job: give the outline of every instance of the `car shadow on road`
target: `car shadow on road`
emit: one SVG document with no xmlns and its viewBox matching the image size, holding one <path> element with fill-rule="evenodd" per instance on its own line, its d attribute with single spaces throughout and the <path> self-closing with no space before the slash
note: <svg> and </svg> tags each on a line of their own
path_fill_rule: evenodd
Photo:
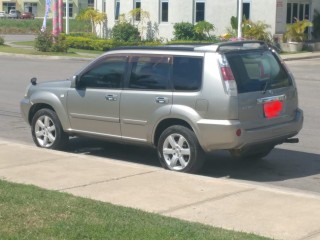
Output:
<svg viewBox="0 0 320 240">
<path fill-rule="evenodd" d="M 219 178 L 228 178 L 261 182 L 273 182 L 299 178 L 320 174 L 320 155 L 311 153 L 275 148 L 266 158 L 253 161 L 239 160 L 231 157 L 227 151 L 218 151 L 207 155 L 205 164 L 202 169 L 198 174 L 210 177 Z M 157 157 L 156 149 L 142 146 L 127 145 L 89 139 L 80 139 L 76 138 L 71 140 L 67 151 L 78 154 L 82 154 L 114 159 L 116 160 L 141 164 L 158 167 L 161 167 Z"/>
<path fill-rule="evenodd" d="M 302 152 L 276 148 L 265 158 L 256 160 L 240 160 L 233 158 L 225 151 L 220 151 L 208 156 L 205 164 L 200 174 L 213 177 L 226 177 L 234 179 L 262 182 L 273 182 L 299 178 L 320 174 L 320 155 L 311 153 Z"/>
</svg>

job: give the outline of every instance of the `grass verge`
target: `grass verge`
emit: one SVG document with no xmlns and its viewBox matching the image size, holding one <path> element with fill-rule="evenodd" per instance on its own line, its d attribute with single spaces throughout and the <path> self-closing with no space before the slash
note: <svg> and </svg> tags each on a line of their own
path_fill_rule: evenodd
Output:
<svg viewBox="0 0 320 240">
<path fill-rule="evenodd" d="M 34 20 L 28 19 L 27 20 L 21 19 L 0 19 L 0 34 L 34 34 L 39 32 L 41 28 L 43 21 L 43 19 L 32 19 Z M 73 19 L 69 19 L 69 28 L 70 28 L 72 32 L 91 32 L 91 25 L 89 21 L 82 21 Z M 52 19 L 48 19 L 47 24 L 47 29 L 52 29 Z M 63 21 L 64 27 L 65 30 L 65 21 Z"/>
<path fill-rule="evenodd" d="M 232 239 L 241 240 L 258 240 L 267 239 L 256 235 L 224 230 L 219 228 L 215 228 L 196 223 L 192 223 L 145 212 L 129 208 L 120 207 L 110 204 L 92 200 L 73 196 L 69 194 L 41 189 L 33 186 L 11 183 L 0 180 L 0 236 L 1 240 L 10 239 L 119 239 L 123 240 L 130 239 L 140 239 L 165 240 L 194 239 L 198 240 L 207 239 L 228 240 Z"/>
<path fill-rule="evenodd" d="M 0 45 L 0 52 L 16 54 L 40 55 L 49 56 L 54 56 L 75 57 L 94 57 L 99 55 L 103 53 L 102 51 L 79 50 L 70 48 L 67 53 L 51 52 L 41 52 L 36 50 L 32 48 L 23 48 L 23 46 L 27 46 L 29 47 L 34 45 L 18 43 L 20 44 L 15 43 L 15 45 L 19 45 L 22 47 L 14 47 L 6 45 Z"/>
</svg>

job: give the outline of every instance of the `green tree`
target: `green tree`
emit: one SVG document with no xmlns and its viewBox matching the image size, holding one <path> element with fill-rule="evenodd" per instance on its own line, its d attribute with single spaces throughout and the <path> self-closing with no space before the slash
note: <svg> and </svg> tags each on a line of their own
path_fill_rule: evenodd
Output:
<svg viewBox="0 0 320 240">
<path fill-rule="evenodd" d="M 87 8 L 79 13 L 76 19 L 80 20 L 89 21 L 91 22 L 92 33 L 96 34 L 96 26 L 99 24 L 101 24 L 107 20 L 107 16 L 105 13 L 101 13 L 98 11 L 92 8 Z"/>
</svg>

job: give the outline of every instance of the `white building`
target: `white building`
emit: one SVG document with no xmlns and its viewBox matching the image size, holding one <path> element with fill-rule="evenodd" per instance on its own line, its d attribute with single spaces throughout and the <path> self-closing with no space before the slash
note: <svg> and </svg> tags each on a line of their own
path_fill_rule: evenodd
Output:
<svg viewBox="0 0 320 240">
<path fill-rule="evenodd" d="M 146 33 L 156 29 L 157 37 L 161 37 L 169 40 L 173 38 L 173 24 L 181 22 L 189 22 L 195 24 L 196 22 L 204 20 L 215 25 L 216 29 L 214 34 L 219 35 L 226 33 L 226 29 L 230 26 L 230 17 L 237 16 L 238 10 L 238 0 L 95 0 L 95 8 L 101 12 L 106 12 L 108 19 L 105 30 L 101 27 L 97 29 L 101 36 L 108 37 L 108 33 L 117 22 L 120 14 L 126 14 L 135 8 L 139 8 L 150 13 L 150 18 L 144 27 Z M 287 23 L 292 23 L 295 18 L 301 19 L 308 19 L 312 21 L 314 10 L 320 11 L 320 0 L 243 0 L 243 14 L 249 19 L 253 21 L 262 21 L 269 25 L 271 34 L 279 34 L 284 33 Z M 136 21 L 133 23 L 137 24 L 140 22 Z"/>
</svg>

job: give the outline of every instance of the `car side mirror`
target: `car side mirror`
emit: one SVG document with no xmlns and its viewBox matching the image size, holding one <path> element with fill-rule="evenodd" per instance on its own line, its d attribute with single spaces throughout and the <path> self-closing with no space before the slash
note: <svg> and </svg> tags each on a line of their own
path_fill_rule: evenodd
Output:
<svg viewBox="0 0 320 240">
<path fill-rule="evenodd" d="M 79 75 L 74 75 L 72 79 L 72 85 L 71 86 L 75 88 L 79 88 L 79 85 L 80 79 Z"/>
</svg>

